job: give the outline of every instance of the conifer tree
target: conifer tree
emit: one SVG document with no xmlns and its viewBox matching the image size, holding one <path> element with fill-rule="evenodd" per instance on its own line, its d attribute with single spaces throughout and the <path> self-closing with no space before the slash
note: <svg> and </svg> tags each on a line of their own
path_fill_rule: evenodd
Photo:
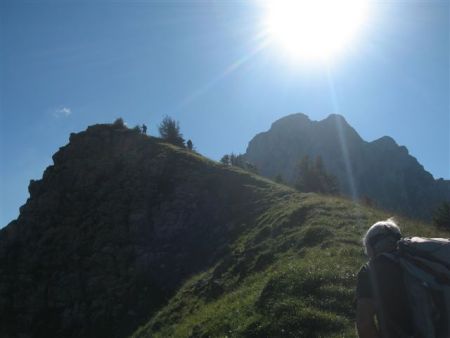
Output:
<svg viewBox="0 0 450 338">
<path fill-rule="evenodd" d="M 257 174 L 259 173 L 258 168 L 253 164 L 249 162 L 245 161 L 242 168 L 252 173 Z"/>
<path fill-rule="evenodd" d="M 321 156 L 317 156 L 313 164 L 308 155 L 306 155 L 301 160 L 297 168 L 297 178 L 294 186 L 300 191 L 305 192 L 315 192 L 329 194 L 338 194 L 338 183 L 336 177 L 326 172 Z"/>
<path fill-rule="evenodd" d="M 297 177 L 295 183 L 295 187 L 300 191 L 305 192 L 309 192 L 314 191 L 313 185 L 311 177 L 310 160 L 308 155 L 305 155 L 300 161 L 298 165 L 296 170 L 297 172 Z"/>
<path fill-rule="evenodd" d="M 443 202 L 436 210 L 433 217 L 433 221 L 437 226 L 442 227 L 449 228 L 450 230 L 450 202 Z"/>
<path fill-rule="evenodd" d="M 229 157 L 230 159 L 230 164 L 234 166 L 237 166 L 238 162 L 237 157 L 234 153 L 231 153 Z"/>
<path fill-rule="evenodd" d="M 178 146 L 184 147 L 185 145 L 184 143 L 185 141 L 180 131 L 179 122 L 167 116 L 166 116 L 161 123 L 158 128 L 161 138 L 168 142 Z"/>
<path fill-rule="evenodd" d="M 225 165 L 230 165 L 230 156 L 227 154 L 226 154 L 221 158 L 220 162 Z"/>
<path fill-rule="evenodd" d="M 123 119 L 123 118 L 120 117 L 116 119 L 113 123 L 113 127 L 118 128 L 125 128 L 125 123 Z"/>
<path fill-rule="evenodd" d="M 220 161 L 222 164 L 234 166 L 239 167 L 247 171 L 258 174 L 258 170 L 257 167 L 253 164 L 245 160 L 244 156 L 241 154 L 237 155 L 233 153 L 229 154 L 226 154 L 222 157 Z"/>
<path fill-rule="evenodd" d="M 280 173 L 276 175 L 274 179 L 274 181 L 280 184 L 284 184 L 284 181 L 282 176 Z"/>
</svg>

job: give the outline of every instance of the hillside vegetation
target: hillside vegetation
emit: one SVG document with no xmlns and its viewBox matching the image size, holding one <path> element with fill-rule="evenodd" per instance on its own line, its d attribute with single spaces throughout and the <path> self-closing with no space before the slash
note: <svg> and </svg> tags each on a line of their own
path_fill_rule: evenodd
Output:
<svg viewBox="0 0 450 338">
<path fill-rule="evenodd" d="M 310 194 L 300 194 L 278 185 L 273 184 L 263 187 L 256 185 L 251 189 L 258 189 L 262 196 L 270 196 L 272 205 L 248 223 L 245 230 L 230 246 L 230 252 L 207 270 L 191 277 L 156 315 L 152 317 L 146 325 L 137 330 L 133 337 L 348 337 L 355 337 L 354 320 L 354 293 L 357 271 L 365 259 L 360 240 L 365 230 L 376 221 L 391 216 L 380 211 L 366 208 L 342 199 Z M 400 223 L 405 235 L 438 236 L 448 237 L 449 233 L 441 232 L 427 225 L 400 218 Z"/>
<path fill-rule="evenodd" d="M 298 193 L 290 188 L 238 169 L 213 162 L 195 153 L 118 125 L 96 125 L 79 134 L 71 134 L 70 142 L 54 155 L 54 165 L 47 168 L 41 180 L 30 182 L 30 198 L 22 208 L 19 218 L 0 230 L 0 337 L 30 337 L 143 337 L 349 337 L 353 336 L 353 294 L 356 272 L 365 259 L 360 244 L 361 235 L 374 221 L 392 216 L 340 198 Z M 399 219 L 405 234 L 449 237 L 428 225 Z"/>
</svg>

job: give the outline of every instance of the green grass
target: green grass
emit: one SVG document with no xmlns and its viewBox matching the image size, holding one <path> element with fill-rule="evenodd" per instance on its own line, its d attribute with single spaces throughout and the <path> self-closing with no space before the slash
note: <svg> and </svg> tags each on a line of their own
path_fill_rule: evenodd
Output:
<svg viewBox="0 0 450 338">
<path fill-rule="evenodd" d="M 343 198 L 299 193 L 285 186 L 235 168 L 227 168 L 195 155 L 207 164 L 230 174 L 227 184 L 235 184 L 246 191 L 246 204 L 241 210 L 237 204 L 233 217 L 236 224 L 235 236 L 226 254 L 215 265 L 185 281 L 168 303 L 134 333 L 133 337 L 354 337 L 354 293 L 357 271 L 366 260 L 361 245 L 361 238 L 369 226 L 375 222 L 392 216 L 381 211 L 365 207 Z M 450 237 L 448 233 L 426 224 L 398 217 L 398 222 L 404 234 L 432 237 Z"/>
<path fill-rule="evenodd" d="M 279 197 L 272 207 L 255 219 L 255 223 L 235 241 L 231 254 L 209 270 L 187 281 L 174 297 L 144 326 L 135 333 L 134 337 L 221 337 L 225 336 L 268 337 L 354 337 L 354 296 L 355 278 L 359 267 L 365 260 L 359 240 L 369 225 L 388 216 L 378 211 L 367 209 L 338 198 L 321 197 L 313 194 L 303 195 L 291 192 L 287 198 Z M 427 236 L 449 236 L 429 226 L 402 219 L 400 223 L 405 233 Z"/>
</svg>

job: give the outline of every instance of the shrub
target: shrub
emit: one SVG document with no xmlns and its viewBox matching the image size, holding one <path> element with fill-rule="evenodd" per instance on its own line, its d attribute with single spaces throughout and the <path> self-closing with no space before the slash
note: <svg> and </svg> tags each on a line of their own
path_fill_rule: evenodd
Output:
<svg viewBox="0 0 450 338">
<path fill-rule="evenodd" d="M 167 116 L 166 116 L 161 123 L 158 128 L 161 138 L 168 142 L 178 146 L 184 147 L 185 145 L 185 141 L 180 131 L 179 122 Z"/>
<path fill-rule="evenodd" d="M 226 154 L 222 157 L 220 161 L 222 164 L 240 167 L 240 168 L 253 173 L 258 174 L 258 170 L 256 166 L 253 164 L 245 160 L 244 155 L 241 154 L 237 155 L 233 153 L 229 154 Z"/>
<path fill-rule="evenodd" d="M 434 214 L 433 219 L 434 224 L 440 227 L 450 228 L 450 202 L 443 202 L 436 210 Z"/>
<path fill-rule="evenodd" d="M 329 194 L 337 194 L 339 190 L 337 178 L 326 171 L 321 157 L 317 156 L 314 164 L 307 155 L 302 158 L 297 167 L 297 176 L 295 186 L 299 191 L 306 192 L 313 192 Z"/>
<path fill-rule="evenodd" d="M 120 128 L 125 128 L 125 124 L 123 118 L 120 117 L 116 119 L 113 123 L 113 127 Z"/>
</svg>

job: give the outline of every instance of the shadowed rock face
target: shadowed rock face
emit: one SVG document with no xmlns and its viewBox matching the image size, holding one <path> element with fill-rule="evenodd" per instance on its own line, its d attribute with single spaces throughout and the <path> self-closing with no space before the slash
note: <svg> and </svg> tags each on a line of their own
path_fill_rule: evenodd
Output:
<svg viewBox="0 0 450 338">
<path fill-rule="evenodd" d="M 162 305 L 183 279 L 209 265 L 226 252 L 228 241 L 239 232 L 236 221 L 243 209 L 249 214 L 265 205 L 251 206 L 253 199 L 251 190 L 244 187 L 252 182 L 249 175 L 224 168 L 196 155 L 120 126 L 108 125 L 95 125 L 78 134 L 71 135 L 69 144 L 60 149 L 53 157 L 54 165 L 47 168 L 41 180 L 30 182 L 30 197 L 21 210 L 19 218 L 0 230 L 0 337 L 125 337 Z"/>
<path fill-rule="evenodd" d="M 256 165 L 262 175 L 272 178 L 279 174 L 289 183 L 293 183 L 295 179 L 295 168 L 301 158 L 306 155 L 313 157 L 321 155 L 328 171 L 339 178 L 341 192 L 348 196 L 357 198 L 368 197 L 376 201 L 379 206 L 392 211 L 414 217 L 430 219 L 433 211 L 442 201 L 450 200 L 450 181 L 434 179 L 403 146 L 398 146 L 392 138 L 386 136 L 372 142 L 365 142 L 341 115 L 332 115 L 321 121 L 312 121 L 305 115 L 300 113 L 287 116 L 273 123 L 269 131 L 258 134 L 249 143 L 245 156 L 246 160 Z"/>
</svg>

